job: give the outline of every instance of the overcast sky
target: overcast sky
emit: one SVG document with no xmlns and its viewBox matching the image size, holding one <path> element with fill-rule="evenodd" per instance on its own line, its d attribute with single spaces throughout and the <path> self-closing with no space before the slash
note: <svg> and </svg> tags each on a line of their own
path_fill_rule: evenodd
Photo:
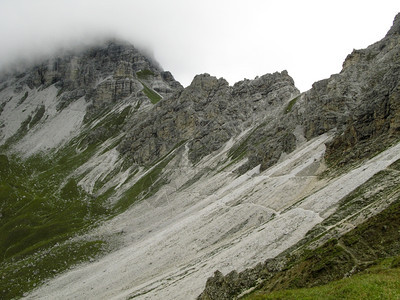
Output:
<svg viewBox="0 0 400 300">
<path fill-rule="evenodd" d="M 165 70 L 169 70 L 184 86 L 188 85 L 196 74 L 205 73 L 224 78 L 232 84 L 244 78 L 252 79 L 256 76 L 277 71 L 287 70 L 294 79 L 297 87 L 302 91 L 309 89 L 314 82 L 339 72 L 344 59 L 354 49 L 364 48 L 382 38 L 389 29 L 395 16 L 400 10 L 400 0 L 361 1 L 341 0 L 332 1 L 236 0 L 85 0 L 0 0 L 0 69 L 4 69 L 9 63 L 21 58 L 26 59 L 48 54 L 61 46 L 73 45 L 78 42 L 86 42 L 103 35 L 120 37 L 140 46 L 152 49 L 155 57 Z"/>
</svg>

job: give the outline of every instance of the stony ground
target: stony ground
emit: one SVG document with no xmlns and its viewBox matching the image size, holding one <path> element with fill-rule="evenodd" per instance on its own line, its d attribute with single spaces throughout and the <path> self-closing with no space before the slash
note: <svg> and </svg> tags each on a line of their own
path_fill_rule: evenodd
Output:
<svg viewBox="0 0 400 300">
<path fill-rule="evenodd" d="M 237 178 L 228 168 L 222 172 L 211 171 L 186 189 L 182 184 L 189 173 L 213 169 L 218 161 L 226 155 L 224 151 L 210 159 L 203 159 L 196 169 L 189 167 L 188 160 L 172 161 L 170 170 L 171 182 L 155 195 L 139 203 L 123 214 L 106 223 L 95 231 L 93 235 L 108 235 L 119 233 L 123 243 L 120 249 L 92 263 L 80 266 L 58 277 L 29 295 L 29 299 L 79 298 L 84 297 L 90 299 L 106 298 L 165 299 L 194 299 L 203 290 L 206 279 L 217 269 L 225 273 L 252 267 L 267 258 L 273 257 L 302 239 L 308 231 L 331 214 L 340 200 L 381 170 L 400 158 L 400 145 L 396 145 L 369 161 L 361 167 L 334 179 L 321 179 L 316 175 L 323 170 L 324 143 L 331 137 L 327 134 L 303 144 L 274 167 L 260 173 L 257 168 Z"/>
</svg>

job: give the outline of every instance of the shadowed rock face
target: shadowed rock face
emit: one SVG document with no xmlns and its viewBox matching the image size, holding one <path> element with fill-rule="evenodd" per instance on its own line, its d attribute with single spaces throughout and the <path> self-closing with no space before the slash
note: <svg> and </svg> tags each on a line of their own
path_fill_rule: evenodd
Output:
<svg viewBox="0 0 400 300">
<path fill-rule="evenodd" d="M 400 132 L 400 39 L 399 27 L 400 19 L 400 13 L 395 18 L 392 28 L 382 40 L 362 50 L 355 50 L 349 54 L 344 62 L 342 71 L 338 74 L 333 75 L 328 79 L 314 83 L 312 89 L 304 94 L 297 110 L 301 121 L 304 125 L 304 131 L 306 138 L 314 137 L 333 128 L 337 129 L 337 134 L 333 141 L 328 145 L 327 157 L 337 161 L 337 156 L 342 156 L 338 163 L 343 164 L 353 159 L 357 159 L 366 154 L 375 152 L 388 141 L 399 136 Z M 356 145 L 368 141 L 370 150 L 368 151 L 358 149 Z"/>
</svg>

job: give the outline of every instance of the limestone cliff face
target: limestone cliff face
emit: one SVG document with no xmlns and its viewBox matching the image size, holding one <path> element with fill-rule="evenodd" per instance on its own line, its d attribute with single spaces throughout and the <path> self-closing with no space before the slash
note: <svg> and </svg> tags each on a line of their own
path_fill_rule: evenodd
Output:
<svg viewBox="0 0 400 300">
<path fill-rule="evenodd" d="M 192 162 L 196 162 L 205 156 L 220 148 L 232 137 L 236 136 L 246 129 L 263 121 L 265 117 L 280 108 L 284 102 L 300 92 L 294 86 L 293 80 L 285 71 L 281 73 L 268 74 L 253 80 L 246 80 L 236 83 L 233 87 L 228 85 L 227 81 L 205 74 L 196 76 L 189 87 L 175 94 L 167 100 L 159 103 L 152 109 L 144 120 L 139 120 L 128 130 L 129 135 L 120 148 L 121 152 L 131 157 L 139 164 L 147 164 L 161 157 L 170 151 L 177 145 L 185 141 L 189 141 L 189 157 Z"/>
<path fill-rule="evenodd" d="M 382 40 L 363 50 L 355 50 L 346 58 L 341 72 L 321 81 L 314 83 L 312 89 L 300 95 L 294 84 L 293 79 L 285 72 L 264 75 L 253 80 L 244 80 L 230 87 L 224 79 L 218 79 L 207 74 L 196 76 L 191 85 L 175 94 L 167 101 L 158 104 L 144 120 L 132 121 L 133 126 L 126 130 L 130 133 L 119 149 L 139 164 L 147 164 L 161 157 L 183 141 L 189 141 L 190 159 L 195 162 L 219 148 L 231 138 L 248 129 L 249 131 L 242 142 L 233 148 L 234 157 L 244 157 L 249 158 L 238 172 L 243 172 L 261 163 L 262 170 L 274 165 L 284 153 L 289 153 L 302 141 L 310 139 L 331 130 L 336 130 L 336 135 L 332 142 L 328 144 L 327 157 L 332 163 L 344 164 L 373 154 L 385 147 L 399 135 L 400 122 L 399 118 L 400 36 L 398 29 L 399 17 L 397 16 L 392 28 Z M 368 143 L 366 152 L 364 142 Z"/>
<path fill-rule="evenodd" d="M 26 84 L 30 89 L 39 88 L 45 88 L 53 84 L 59 89 L 60 99 L 59 109 L 64 108 L 71 102 L 83 96 L 96 108 L 105 107 L 129 96 L 142 97 L 143 83 L 164 97 L 168 97 L 174 90 L 182 88 L 170 73 L 162 71 L 157 63 L 153 62 L 132 45 L 123 41 L 113 40 L 100 45 L 92 47 L 82 51 L 53 58 L 34 67 L 29 72 L 18 75 L 25 78 L 18 84 L 22 87 Z M 142 71 L 146 73 L 137 73 Z"/>
<path fill-rule="evenodd" d="M 90 123 L 107 113 L 119 114 L 115 107 L 126 104 L 130 107 L 136 107 L 135 111 L 150 107 L 162 99 L 168 98 L 175 92 L 184 88 L 174 78 L 170 72 L 163 71 L 156 62 L 149 58 L 129 43 L 117 40 L 112 40 L 84 49 L 79 49 L 53 57 L 31 67 L 27 67 L 24 72 L 2 75 L 0 82 L 0 114 L 0 143 L 13 142 L 32 135 L 32 129 L 40 129 L 54 131 L 51 135 L 60 135 L 57 141 L 66 140 L 76 133 L 80 133 L 85 125 Z M 119 122 L 118 128 L 111 128 L 100 127 L 90 131 L 85 138 L 84 144 L 89 144 L 95 141 L 104 141 L 122 130 L 123 122 Z M 60 120 L 69 112 L 80 111 L 84 118 L 81 124 L 81 116 L 77 117 L 78 113 L 73 114 L 76 119 L 71 128 L 62 134 L 50 124 L 54 118 Z M 64 124 L 59 124 L 59 128 L 67 128 L 68 121 L 63 120 Z M 38 151 L 44 149 L 38 145 Z M 54 128 L 46 129 L 47 125 Z M 31 119 L 36 120 L 32 125 Z"/>
<path fill-rule="evenodd" d="M 312 89 L 303 94 L 295 106 L 295 113 L 299 121 L 304 127 L 305 138 L 310 138 L 332 129 L 337 129 L 337 134 L 333 141 L 328 145 L 328 154 L 338 163 L 343 164 L 355 158 L 379 151 L 379 147 L 398 137 L 400 133 L 400 112 L 399 108 L 400 98 L 400 35 L 399 31 L 400 14 L 398 14 L 388 34 L 380 41 L 363 50 L 355 50 L 344 60 L 342 72 L 334 75 L 327 79 L 314 83 Z M 359 149 L 356 145 L 367 142 L 368 149 Z"/>
</svg>

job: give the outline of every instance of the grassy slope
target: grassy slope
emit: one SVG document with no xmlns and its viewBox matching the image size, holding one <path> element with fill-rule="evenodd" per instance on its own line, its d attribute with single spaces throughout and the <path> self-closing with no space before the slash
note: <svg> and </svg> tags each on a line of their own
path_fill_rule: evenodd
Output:
<svg viewBox="0 0 400 300">
<path fill-rule="evenodd" d="M 78 233 L 90 227 L 96 221 L 104 217 L 108 211 L 78 187 L 75 180 L 70 178 L 65 184 L 62 170 L 67 170 L 56 163 L 56 168 L 60 168 L 60 173 L 50 171 L 53 167 L 43 158 L 38 157 L 24 162 L 1 155 L 0 158 L 2 166 L 0 173 L 0 199 L 2 216 L 0 220 L 0 271 L 2 275 L 0 279 L 0 298 L 7 299 L 20 296 L 25 292 L 39 284 L 45 279 L 70 267 L 75 264 L 95 256 L 103 250 L 104 241 L 79 241 L 73 242 L 69 240 Z"/>
<path fill-rule="evenodd" d="M 148 79 L 149 77 L 153 77 L 155 74 L 151 71 L 147 69 L 136 72 L 136 75 L 143 87 L 143 93 L 148 97 L 150 101 L 154 104 L 158 103 L 162 98 L 160 95 L 146 85 L 143 81 L 144 80 Z"/>
<path fill-rule="evenodd" d="M 130 112 L 129 106 L 119 113 L 104 114 L 105 118 L 93 128 L 84 130 L 83 133 L 57 152 L 49 156 L 38 155 L 27 160 L 0 154 L 0 295 L 0 299 L 9 299 L 22 296 L 26 292 L 39 285 L 46 280 L 78 263 L 93 259 L 108 250 L 107 242 L 103 240 L 93 240 L 71 239 L 88 230 L 103 220 L 110 218 L 127 209 L 130 205 L 148 195 L 163 179 L 159 178 L 165 165 L 170 161 L 171 157 L 165 157 L 150 174 L 123 195 L 121 200 L 113 207 L 108 206 L 107 196 L 111 196 L 114 192 L 112 189 L 104 195 L 97 197 L 89 195 L 76 184 L 81 178 L 70 177 L 76 169 L 90 159 L 98 151 L 106 151 L 100 147 L 104 141 L 119 134 L 126 117 Z M 21 129 L 17 139 L 9 139 L 13 142 L 25 134 L 26 130 Z M 7 144 L 1 151 L 9 149 Z M 102 129 L 98 135 L 97 128 Z M 102 182 L 96 188 L 101 188 Z"/>
<path fill-rule="evenodd" d="M 159 102 L 162 98 L 160 95 L 151 89 L 145 84 L 141 81 L 141 83 L 143 86 L 143 90 L 144 94 L 148 97 L 153 104 L 155 104 Z"/>
<path fill-rule="evenodd" d="M 292 289 L 267 293 L 255 293 L 243 299 L 250 300 L 273 299 L 291 299 L 295 300 L 318 299 L 329 299 L 333 300 L 340 299 L 358 300 L 373 299 L 400 299 L 400 268 L 394 268 L 386 262 L 395 260 L 393 258 L 383 262 L 376 266 L 369 268 L 364 272 L 342 280 L 334 281 L 328 284 L 312 288 Z"/>
</svg>

